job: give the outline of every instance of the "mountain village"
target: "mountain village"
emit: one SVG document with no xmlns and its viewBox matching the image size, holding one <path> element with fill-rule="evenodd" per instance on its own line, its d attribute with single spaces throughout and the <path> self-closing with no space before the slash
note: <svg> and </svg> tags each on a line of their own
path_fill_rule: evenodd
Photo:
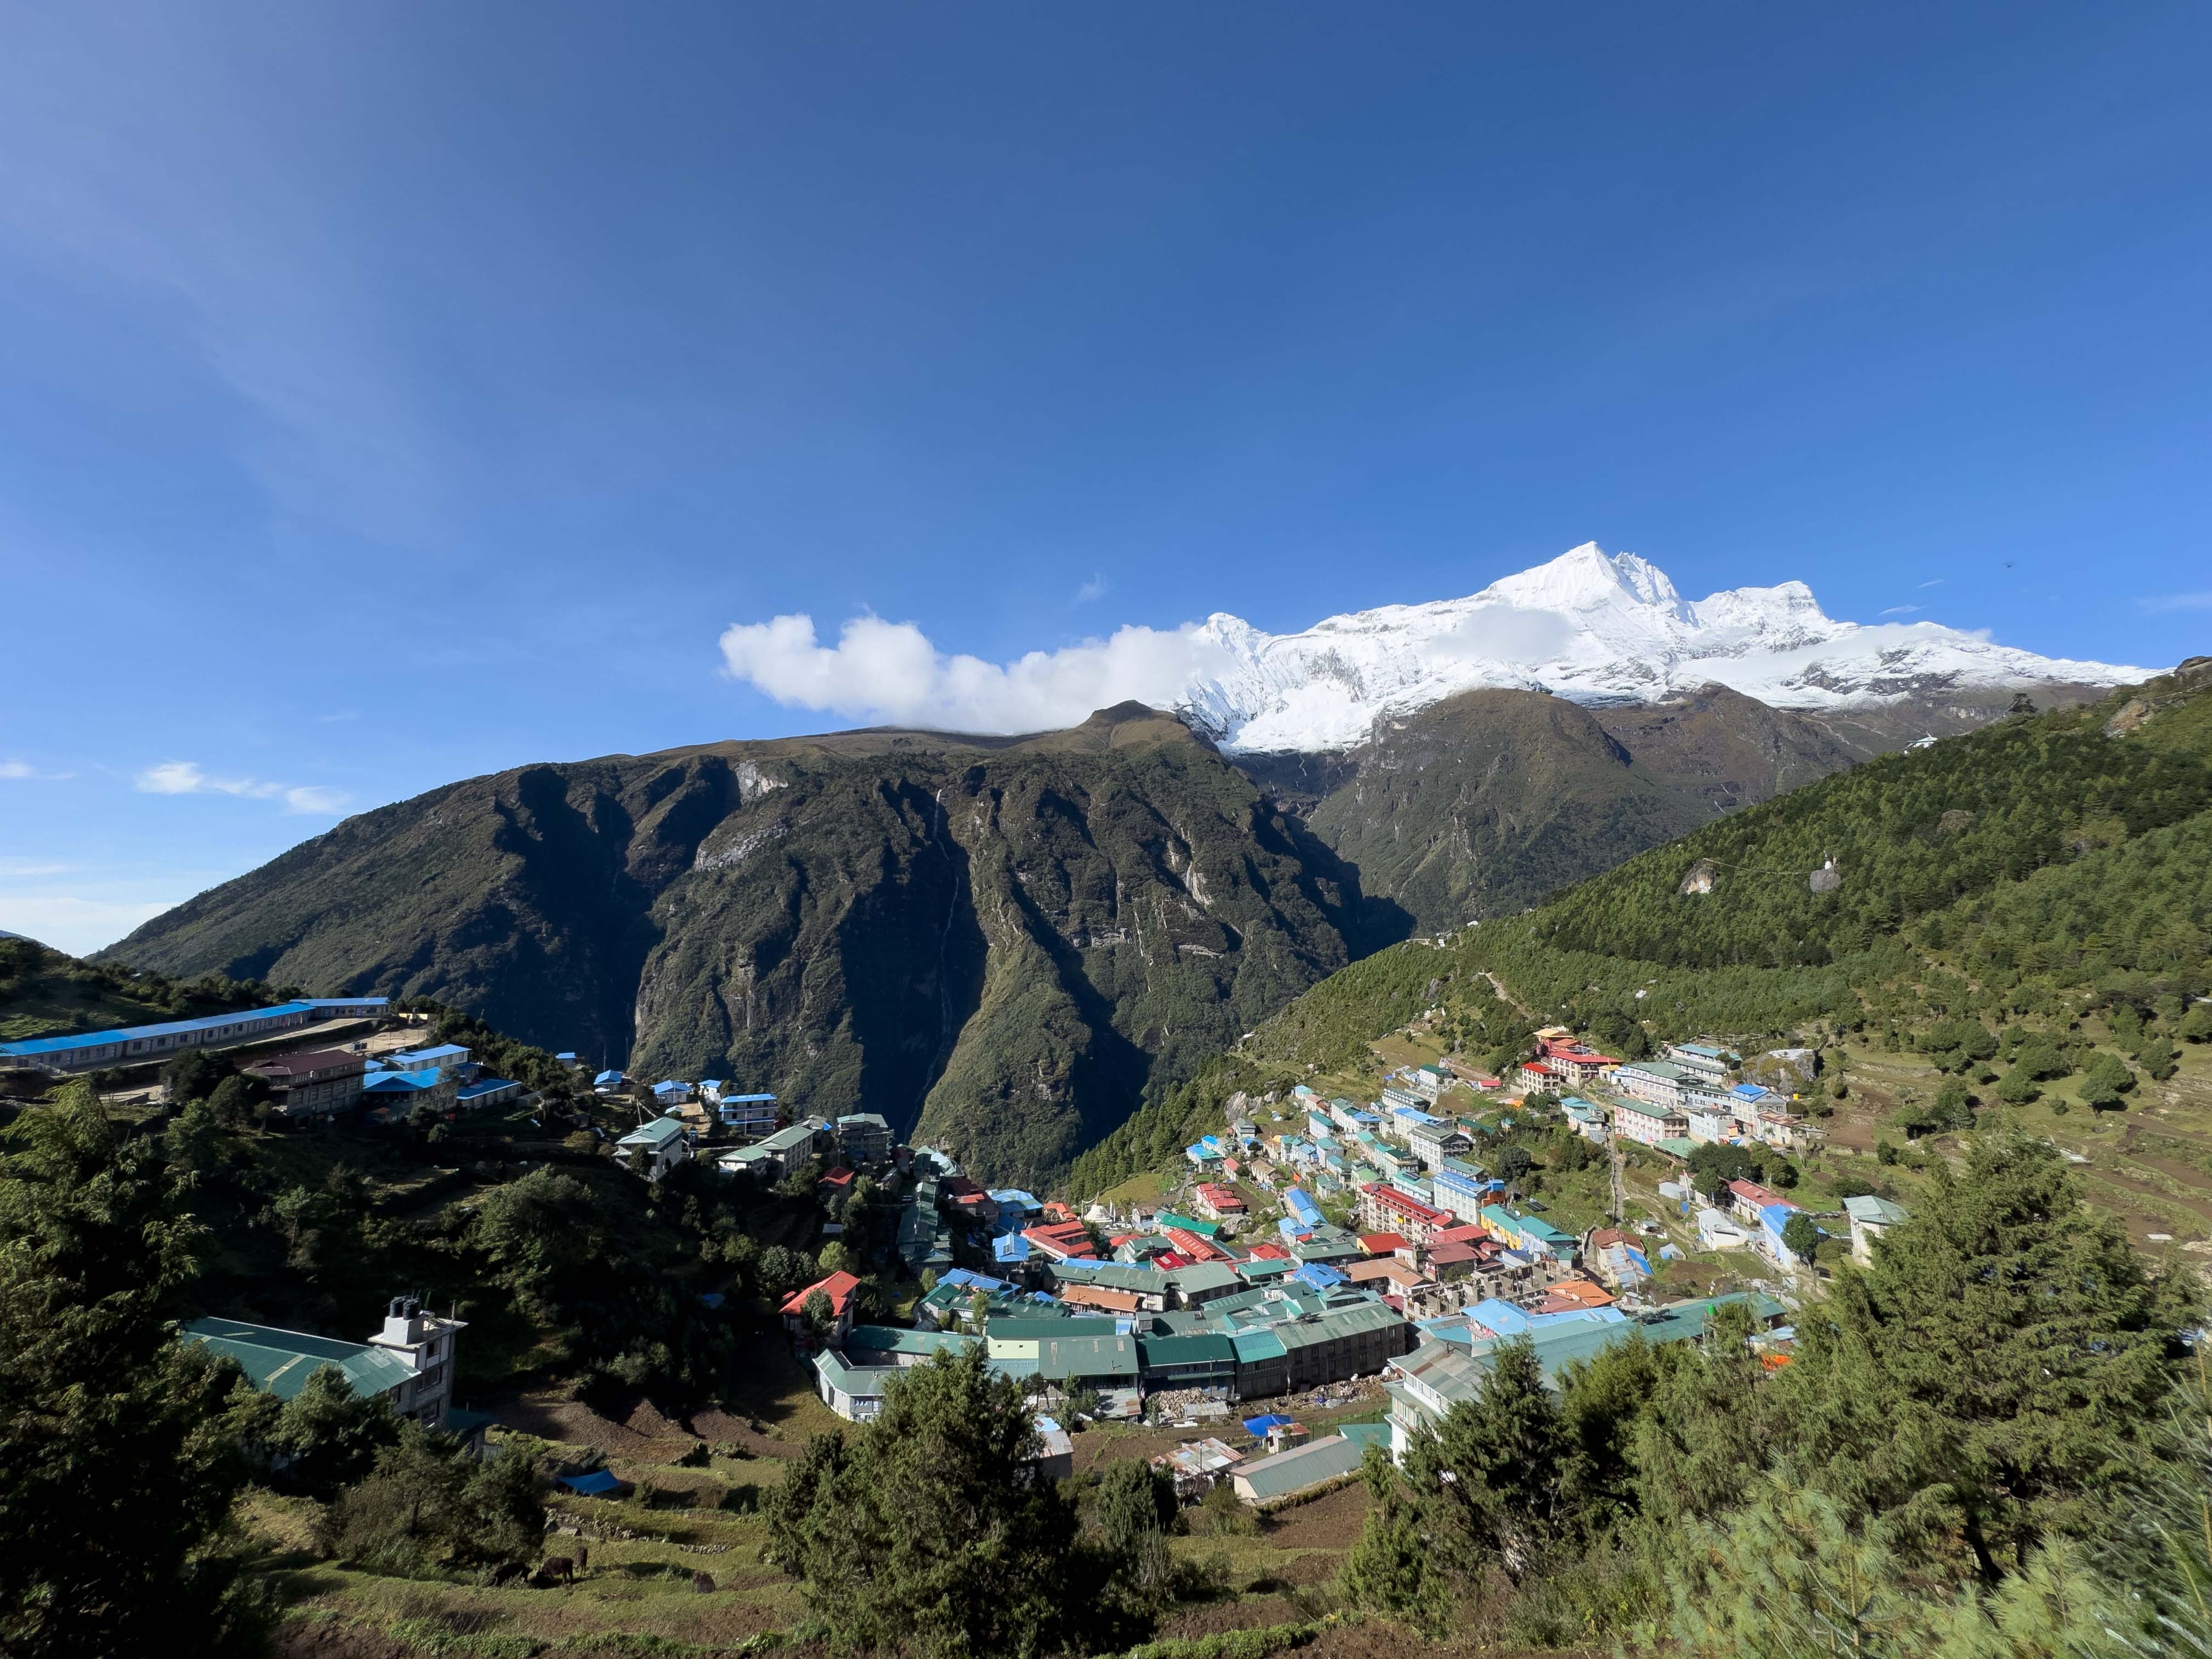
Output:
<svg viewBox="0 0 2212 1659">
<path fill-rule="evenodd" d="M 1663 1057 L 1624 1063 L 1556 1025 L 1535 1032 L 1529 1058 L 1504 1079 L 1449 1057 L 1389 1073 L 1376 1099 L 1325 1098 L 1304 1084 L 1282 1097 L 1232 1097 L 1229 1121 L 1186 1148 L 1187 1171 L 1169 1201 L 1068 1203 L 977 1182 L 947 1148 L 898 1145 L 880 1114 L 816 1117 L 722 1079 L 646 1084 L 557 1054 L 589 1099 L 636 1119 L 625 1132 L 578 1109 L 570 1121 L 641 1182 L 655 1184 L 695 1160 L 722 1179 L 771 1184 L 811 1178 L 824 1199 L 848 1198 L 862 1179 L 898 1210 L 870 1263 L 915 1284 L 908 1324 L 860 1318 L 861 1279 L 839 1268 L 784 1297 L 780 1319 L 824 1405 L 848 1422 L 873 1420 L 904 1369 L 972 1346 L 1034 1400 L 1047 1473 L 1068 1474 L 1072 1425 L 1141 1421 L 1200 1434 L 1156 1460 L 1190 1500 L 1223 1482 L 1253 1509 L 1297 1500 L 1354 1477 L 1370 1443 L 1401 1457 L 1413 1435 L 1479 1391 L 1489 1358 L 1507 1344 L 1532 1344 L 1547 1380 L 1632 1334 L 1655 1345 L 1698 1339 L 1718 1307 L 1741 1303 L 1769 1364 L 1788 1363 L 1796 1281 L 1811 1271 L 1808 1237 L 1836 1236 L 1858 1261 L 1905 1211 L 1872 1195 L 1815 1216 L 1749 1179 L 1696 1188 L 1688 1168 L 1700 1146 L 1754 1145 L 1802 1152 L 1822 1134 L 1797 1091 L 1743 1080 L 1740 1058 L 1713 1042 L 1666 1044 Z M 518 1081 L 487 1075 L 465 1045 L 419 1042 L 414 1021 L 381 998 L 303 999 L 207 1018 L 0 1043 L 0 1067 L 44 1075 L 126 1077 L 186 1052 L 224 1052 L 267 1091 L 271 1127 L 421 1128 L 496 1109 L 552 1114 Z M 322 1365 L 336 1366 L 353 1390 L 481 1446 L 496 1416 L 454 1405 L 455 1346 L 465 1325 L 395 1296 L 384 1328 L 357 1343 L 214 1316 L 187 1324 L 183 1337 L 236 1359 L 258 1387 L 289 1400 Z M 1573 1235 L 1551 1224 L 1483 1143 L 1518 1118 L 1566 1125 L 1616 1163 L 1614 1219 Z M 1676 1170 L 1657 1186 L 1705 1251 L 1749 1251 L 1753 1288 L 1668 1303 L 1650 1294 L 1655 1262 L 1683 1255 L 1653 1221 L 1621 1222 L 1617 1164 L 1629 1148 L 1667 1158 Z M 1785 1048 L 1759 1056 L 1760 1075 L 1810 1085 L 1810 1054 Z M 1315 1435 L 1298 1416 L 1365 1404 L 1370 1419 Z M 619 1493 L 623 1483 L 596 1469 L 568 1477 L 577 1494 Z"/>
</svg>

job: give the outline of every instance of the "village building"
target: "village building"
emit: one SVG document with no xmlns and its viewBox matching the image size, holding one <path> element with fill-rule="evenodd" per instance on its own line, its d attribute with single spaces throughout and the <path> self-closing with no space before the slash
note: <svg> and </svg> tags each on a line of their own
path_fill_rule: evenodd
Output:
<svg viewBox="0 0 2212 1659">
<path fill-rule="evenodd" d="M 241 1068 L 245 1075 L 260 1079 L 270 1090 L 273 1113 L 289 1121 L 350 1111 L 361 1102 L 367 1062 L 362 1054 L 343 1049 L 306 1051 L 273 1056 Z"/>
<path fill-rule="evenodd" d="M 1265 1457 L 1240 1463 L 1229 1471 L 1229 1480 L 1240 1501 L 1256 1509 L 1279 1502 L 1358 1474 L 1364 1456 L 1364 1445 L 1340 1434 Z"/>
<path fill-rule="evenodd" d="M 1656 1147 L 1661 1142 L 1686 1136 L 1690 1127 L 1686 1115 L 1678 1108 L 1635 1098 L 1621 1098 L 1615 1103 L 1613 1118 L 1613 1133 L 1622 1139 Z"/>
<path fill-rule="evenodd" d="M 0 1067 L 14 1066 L 64 1074 L 161 1061 L 191 1049 L 229 1048 L 332 1018 L 380 1015 L 389 1011 L 386 998 L 301 999 L 265 1007 L 192 1019 L 0 1042 Z"/>
<path fill-rule="evenodd" d="M 1869 1194 L 1845 1199 L 1843 1205 L 1849 1221 L 1852 1259 L 1863 1265 L 1871 1265 L 1875 1243 L 1909 1218 L 1907 1211 L 1894 1203 Z"/>
<path fill-rule="evenodd" d="M 364 1399 L 383 1398 L 398 1413 L 437 1429 L 451 1426 L 455 1340 L 467 1322 L 425 1312 L 413 1297 L 393 1297 L 380 1330 L 364 1342 L 352 1342 L 234 1320 L 201 1317 L 182 1327 L 184 1339 L 237 1362 L 255 1388 L 287 1401 L 297 1395 L 313 1372 L 331 1366 L 340 1373 L 354 1394 Z"/>
<path fill-rule="evenodd" d="M 683 1123 L 675 1117 L 662 1117 L 650 1121 L 622 1137 L 616 1144 L 616 1153 L 631 1171 L 649 1182 L 658 1182 L 668 1171 L 691 1157 L 691 1146 Z"/>
</svg>

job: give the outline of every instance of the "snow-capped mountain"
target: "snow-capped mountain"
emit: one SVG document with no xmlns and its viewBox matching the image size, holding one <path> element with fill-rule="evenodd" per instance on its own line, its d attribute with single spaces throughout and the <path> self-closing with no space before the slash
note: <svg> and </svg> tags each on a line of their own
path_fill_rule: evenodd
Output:
<svg viewBox="0 0 2212 1659">
<path fill-rule="evenodd" d="M 2148 678 L 2154 670 L 2045 658 L 1933 623 L 1863 624 L 1830 619 L 1803 582 L 1728 590 L 1692 603 L 1683 599 L 1663 572 L 1630 552 L 1608 557 L 1592 542 L 1463 599 L 1382 608 L 1328 618 L 1297 635 L 1269 635 L 1235 616 L 1216 613 L 1195 632 L 1210 669 L 1188 684 L 1185 708 L 1232 751 L 1344 748 L 1364 740 L 1376 720 L 1480 686 L 1540 689 L 1580 702 L 1650 702 L 1714 681 L 1781 708 L 1828 709 L 1954 690 L 2068 683 L 2118 685 Z"/>
</svg>

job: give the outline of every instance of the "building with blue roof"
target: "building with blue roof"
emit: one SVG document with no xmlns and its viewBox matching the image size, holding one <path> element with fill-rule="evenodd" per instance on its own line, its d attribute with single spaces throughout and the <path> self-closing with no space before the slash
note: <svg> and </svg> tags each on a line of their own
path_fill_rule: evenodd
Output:
<svg viewBox="0 0 2212 1659">
<path fill-rule="evenodd" d="M 61 1074 L 160 1061 L 186 1050 L 234 1046 L 311 1024 L 325 1017 L 315 1003 L 302 1000 L 258 1009 L 191 1019 L 63 1036 L 0 1042 L 0 1065 L 10 1064 Z"/>
<path fill-rule="evenodd" d="M 410 1072 L 429 1070 L 441 1073 L 460 1073 L 469 1070 L 471 1065 L 471 1050 L 462 1045 L 444 1043 L 416 1049 L 396 1052 L 385 1056 L 394 1069 Z"/>
<path fill-rule="evenodd" d="M 778 1097 L 767 1093 L 729 1094 L 719 1085 L 714 1094 L 718 1118 L 723 1126 L 747 1135 L 760 1136 L 774 1132 L 778 1114 Z"/>
<path fill-rule="evenodd" d="M 520 1099 L 526 1091 L 524 1085 L 517 1080 L 489 1077 L 462 1086 L 457 1092 L 457 1103 L 462 1109 L 476 1109 L 508 1103 Z"/>
</svg>

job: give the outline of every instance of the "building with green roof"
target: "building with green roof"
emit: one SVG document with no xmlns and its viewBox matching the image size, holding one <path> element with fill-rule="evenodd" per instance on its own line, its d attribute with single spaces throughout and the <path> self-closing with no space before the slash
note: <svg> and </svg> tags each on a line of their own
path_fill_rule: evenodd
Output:
<svg viewBox="0 0 2212 1659">
<path fill-rule="evenodd" d="M 1267 1457 L 1234 1466 L 1228 1474 L 1237 1497 L 1249 1506 L 1260 1508 L 1356 1474 L 1361 1468 L 1364 1448 L 1340 1433 Z"/>
<path fill-rule="evenodd" d="M 1233 1390 L 1237 1380 L 1237 1364 L 1236 1351 L 1230 1337 L 1214 1333 L 1141 1336 L 1136 1338 L 1144 1385 L 1150 1389 L 1214 1388 Z"/>
<path fill-rule="evenodd" d="M 381 1329 L 366 1342 L 356 1342 L 229 1319 L 201 1317 L 182 1326 L 183 1340 L 236 1361 L 254 1387 L 287 1401 L 295 1397 L 315 1371 L 334 1367 L 357 1397 L 386 1399 L 398 1413 L 438 1428 L 448 1425 L 457 1334 L 467 1322 L 426 1313 L 414 1297 L 394 1297 Z"/>
</svg>

